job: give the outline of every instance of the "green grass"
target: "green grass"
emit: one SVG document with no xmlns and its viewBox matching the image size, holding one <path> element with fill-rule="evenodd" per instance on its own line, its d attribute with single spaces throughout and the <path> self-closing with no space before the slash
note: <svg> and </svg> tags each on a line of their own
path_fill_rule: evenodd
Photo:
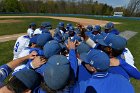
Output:
<svg viewBox="0 0 140 93">
<path fill-rule="evenodd" d="M 0 23 L 0 35 L 8 35 L 12 34 L 25 33 L 27 32 L 28 25 L 32 22 L 35 22 L 37 25 L 38 28 L 42 22 L 47 22 L 45 21 L 50 22 L 51 22 L 52 25 L 53 23 L 53 28 L 56 28 L 57 24 L 62 20 L 53 19 L 49 18 L 2 18 L 4 19 L 0 19 L 1 20 L 10 20 L 11 19 L 16 20 L 20 20 L 23 22 L 13 23 Z M 66 23 L 71 22 L 69 21 L 62 21 Z M 74 22 L 73 24 L 75 24 Z"/>
<path fill-rule="evenodd" d="M 12 60 L 13 58 L 13 46 L 14 48 L 15 41 L 7 41 L 9 42 L 0 43 L 0 65 L 4 64 Z"/>
</svg>

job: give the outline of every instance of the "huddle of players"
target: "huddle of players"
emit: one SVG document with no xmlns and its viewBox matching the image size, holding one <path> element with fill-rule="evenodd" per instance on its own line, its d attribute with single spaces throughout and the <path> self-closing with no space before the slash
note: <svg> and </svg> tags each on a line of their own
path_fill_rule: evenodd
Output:
<svg viewBox="0 0 140 93">
<path fill-rule="evenodd" d="M 43 22 L 40 27 L 36 29 L 36 23 L 31 23 L 27 31 L 28 35 L 22 36 L 18 38 L 15 44 L 14 49 L 14 60 L 10 62 L 6 65 L 0 67 L 1 72 L 8 71 L 1 80 L 1 83 L 12 71 L 13 68 L 14 70 L 10 79 L 7 84 L 2 86 L 0 93 L 4 93 L 3 91 L 9 91 L 5 93 L 134 93 L 133 85 L 131 85 L 130 78 L 140 79 L 140 73 L 134 65 L 134 60 L 132 55 L 128 48 L 126 48 L 127 42 L 125 38 L 119 36 L 119 31 L 114 28 L 114 24 L 111 22 L 107 23 L 104 28 L 105 30 L 101 32 L 101 25 L 95 25 L 94 28 L 91 24 L 85 28 L 78 23 L 76 28 L 70 23 L 68 23 L 65 28 L 64 22 L 60 22 L 55 30 L 54 34 L 52 35 L 49 30 L 52 28 L 51 24 L 48 22 Z M 19 64 L 12 65 L 17 62 Z"/>
</svg>

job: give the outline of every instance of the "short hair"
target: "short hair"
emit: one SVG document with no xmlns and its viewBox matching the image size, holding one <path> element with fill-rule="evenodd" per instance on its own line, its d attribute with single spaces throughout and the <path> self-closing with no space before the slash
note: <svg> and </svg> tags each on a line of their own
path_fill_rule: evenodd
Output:
<svg viewBox="0 0 140 93">
<path fill-rule="evenodd" d="M 48 87 L 45 82 L 42 82 L 41 85 L 40 85 L 44 92 L 45 91 L 48 93 L 56 93 L 56 91 Z"/>
<path fill-rule="evenodd" d="M 112 56 L 115 57 L 116 57 L 122 54 L 124 50 L 125 49 L 117 50 L 112 48 Z"/>
<path fill-rule="evenodd" d="M 15 93 L 21 93 L 28 89 L 25 85 L 25 84 L 20 81 L 19 79 L 14 76 L 12 77 L 11 78 L 6 85 L 7 88 Z"/>
<path fill-rule="evenodd" d="M 86 92 L 84 93 L 97 93 L 95 89 L 91 86 L 89 86 L 86 88 Z"/>
</svg>

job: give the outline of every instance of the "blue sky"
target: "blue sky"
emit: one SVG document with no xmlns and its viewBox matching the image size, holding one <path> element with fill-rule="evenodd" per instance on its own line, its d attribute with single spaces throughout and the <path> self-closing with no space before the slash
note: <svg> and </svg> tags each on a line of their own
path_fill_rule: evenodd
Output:
<svg viewBox="0 0 140 93">
<path fill-rule="evenodd" d="M 115 7 L 123 6 L 127 6 L 127 4 L 128 4 L 130 0 L 95 0 L 102 3 L 107 3 L 107 4 L 112 6 Z"/>
</svg>

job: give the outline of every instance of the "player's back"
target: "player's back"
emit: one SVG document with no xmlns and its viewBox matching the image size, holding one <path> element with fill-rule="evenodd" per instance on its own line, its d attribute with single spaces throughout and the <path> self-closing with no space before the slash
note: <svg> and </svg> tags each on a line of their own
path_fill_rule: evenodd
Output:
<svg viewBox="0 0 140 93">
<path fill-rule="evenodd" d="M 31 39 L 32 35 L 33 37 L 34 30 L 30 28 L 27 29 L 27 33 Z"/>
<path fill-rule="evenodd" d="M 77 85 L 76 86 L 73 93 L 88 93 L 86 92 L 88 87 L 92 87 L 96 92 L 93 93 L 135 93 L 134 90 L 133 86 L 131 84 L 126 78 L 122 76 L 117 74 L 113 74 L 109 73 L 108 75 L 102 77 L 102 74 L 95 75 L 95 77 L 93 74 L 93 77 L 86 81 L 83 81 L 81 82 Z"/>
<path fill-rule="evenodd" d="M 14 53 L 14 58 L 12 59 L 17 59 L 18 57 L 18 56 L 22 50 L 26 47 L 28 47 L 30 39 L 29 36 L 23 35 L 25 36 L 20 36 L 17 40 L 14 46 L 13 55 Z"/>
</svg>

